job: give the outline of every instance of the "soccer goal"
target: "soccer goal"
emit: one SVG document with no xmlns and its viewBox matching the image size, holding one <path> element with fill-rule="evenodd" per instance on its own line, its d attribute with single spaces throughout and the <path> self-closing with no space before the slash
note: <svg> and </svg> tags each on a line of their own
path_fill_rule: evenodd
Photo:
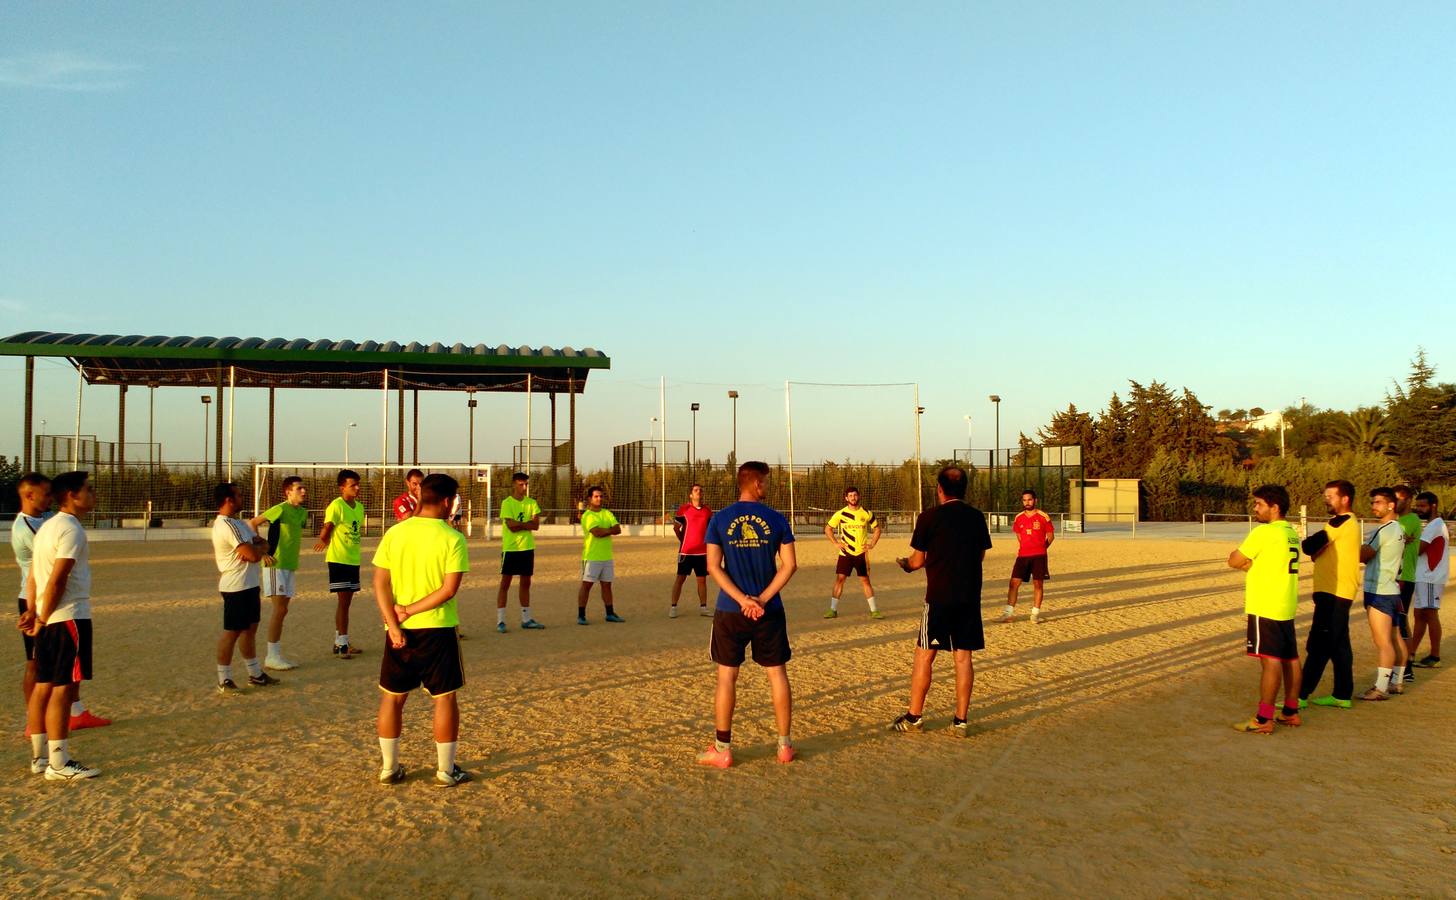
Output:
<svg viewBox="0 0 1456 900">
<path fill-rule="evenodd" d="M 323 463 L 298 464 L 282 463 L 258 463 L 253 466 L 253 515 L 283 500 L 282 481 L 291 476 L 300 476 L 307 491 L 306 507 L 310 512 L 313 526 L 317 526 L 328 504 L 338 495 L 337 476 L 342 469 L 350 469 L 361 476 L 359 500 L 366 507 L 364 534 L 380 534 L 394 523 L 393 500 L 405 491 L 405 477 L 410 470 L 418 468 L 426 475 L 441 473 L 455 478 L 459 485 L 459 513 L 462 528 L 467 536 L 473 536 L 477 527 L 484 528 L 483 535 L 488 538 L 494 503 L 491 478 L 491 466 L 483 464 L 417 465 L 398 465 Z"/>
</svg>

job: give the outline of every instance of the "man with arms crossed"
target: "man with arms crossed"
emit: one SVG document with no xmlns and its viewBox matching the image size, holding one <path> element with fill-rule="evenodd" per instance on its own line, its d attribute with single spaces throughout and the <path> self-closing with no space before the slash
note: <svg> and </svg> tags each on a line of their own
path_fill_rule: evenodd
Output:
<svg viewBox="0 0 1456 900">
<path fill-rule="evenodd" d="M 1403 689 L 1396 674 L 1404 669 L 1406 648 L 1396 631 L 1397 614 L 1401 604 L 1398 582 L 1405 543 L 1404 534 L 1397 520 L 1397 502 L 1395 492 L 1389 487 L 1379 487 L 1370 492 L 1372 512 L 1378 521 L 1374 531 L 1360 548 L 1360 559 L 1365 565 L 1363 584 L 1363 600 L 1378 660 L 1375 683 L 1360 699 L 1370 701 L 1384 701 L 1393 693 L 1402 693 Z"/>
<path fill-rule="evenodd" d="M 537 501 L 528 496 L 529 476 L 523 472 L 515 472 L 512 477 L 512 493 L 501 502 L 500 513 L 503 527 L 501 538 L 502 558 L 501 579 L 497 595 L 497 632 L 507 633 L 505 620 L 509 591 L 513 577 L 520 577 L 519 598 L 522 629 L 531 630 L 544 629 L 543 625 L 533 619 L 530 609 L 531 598 L 530 594 L 534 565 L 534 532 L 539 529 L 541 510 Z"/>
<path fill-rule="evenodd" d="M 848 576 L 853 572 L 859 576 L 872 619 L 884 618 L 879 611 L 869 575 L 868 553 L 878 542 L 882 533 L 881 526 L 873 512 L 860 506 L 860 493 L 856 487 L 847 487 L 844 496 L 847 505 L 834 513 L 825 525 L 825 534 L 835 545 L 839 552 L 836 562 L 836 578 L 831 594 L 830 607 L 823 618 L 837 618 L 837 606 Z"/>
<path fill-rule="evenodd" d="M 1417 559 L 1423 525 L 1423 521 L 1413 508 L 1415 489 L 1406 484 L 1401 484 L 1394 487 L 1397 500 L 1397 517 L 1404 539 L 1401 567 L 1398 582 L 1401 604 L 1397 617 L 1397 628 L 1400 640 L 1408 646 L 1411 635 L 1410 624 L 1412 607 L 1416 584 Z M 1392 677 L 1392 681 L 1414 682 L 1414 675 L 1410 663 L 1412 658 L 1408 653 L 1403 664 Z"/>
<path fill-rule="evenodd" d="M 418 506 L 420 485 L 424 477 L 423 472 L 417 468 L 412 468 L 406 474 L 405 479 L 406 491 L 394 499 L 392 506 L 397 521 L 402 521 L 413 515 Z"/>
<path fill-rule="evenodd" d="M 365 514 L 364 505 L 357 500 L 360 490 L 360 478 L 357 472 L 345 469 L 338 473 L 337 482 L 340 496 L 334 499 L 326 509 L 324 526 L 314 547 L 315 552 L 325 550 L 329 579 L 329 591 L 336 593 L 336 632 L 333 644 L 333 656 L 339 659 L 350 659 L 362 651 L 353 647 L 349 639 L 349 614 L 353 596 L 360 590 L 360 540 Z"/>
<path fill-rule="evenodd" d="M 1437 668 L 1441 666 L 1440 652 L 1441 626 L 1439 615 L 1441 597 L 1449 575 L 1449 561 L 1447 551 L 1450 532 L 1438 512 L 1438 499 L 1433 492 L 1424 491 L 1416 496 L 1415 505 L 1416 512 L 1425 523 L 1420 537 L 1414 597 L 1414 620 L 1408 655 L 1414 661 L 1420 645 L 1428 630 L 1430 635 L 1430 654 L 1412 664 L 1425 668 Z"/>
<path fill-rule="evenodd" d="M 703 492 L 700 484 L 694 483 L 690 489 L 689 502 L 679 506 L 673 521 L 674 532 L 680 543 L 676 577 L 672 590 L 669 617 L 676 618 L 678 614 L 678 604 L 682 588 L 689 574 L 695 576 L 701 616 L 713 615 L 707 606 L 707 555 L 705 536 L 713 511 L 702 502 Z"/>
<path fill-rule="evenodd" d="M 601 486 L 595 485 L 587 489 L 587 508 L 581 513 L 581 525 L 583 536 L 582 574 L 578 597 L 578 625 L 587 625 L 586 610 L 592 585 L 599 582 L 606 613 L 605 622 L 620 623 L 626 620 L 616 614 L 613 603 L 613 586 L 614 574 L 612 536 L 621 534 L 621 528 L 614 515 L 603 507 L 605 492 Z"/>
<path fill-rule="evenodd" d="M 1302 549 L 1314 562 L 1313 597 L 1314 611 L 1306 646 L 1306 656 L 1300 683 L 1300 709 L 1311 702 L 1318 706 L 1350 709 L 1353 696 L 1353 656 L 1349 635 L 1349 614 L 1360 585 L 1361 524 L 1351 512 L 1354 487 L 1348 480 L 1334 480 L 1325 485 L 1324 496 L 1331 517 L 1321 530 L 1312 534 L 1302 542 Z M 1308 699 L 1322 678 L 1327 664 L 1333 664 L 1333 689 L 1331 694 Z"/>
<path fill-rule="evenodd" d="M 264 665 L 269 670 L 291 670 L 298 666 L 283 656 L 281 649 L 281 633 L 290 602 L 295 593 L 296 572 L 298 568 L 303 533 L 308 521 L 308 512 L 304 504 L 308 493 L 300 476 L 289 476 L 282 481 L 284 501 L 276 504 L 248 522 L 250 528 L 256 530 L 268 523 L 266 558 L 274 560 L 271 564 L 265 563 L 262 572 L 262 593 L 271 600 L 272 612 L 267 637 L 267 648 Z"/>
<path fill-rule="evenodd" d="M 268 554 L 267 540 L 254 534 L 248 524 L 236 518 L 243 504 L 236 484 L 224 483 L 216 486 L 213 496 L 219 510 L 212 526 L 212 541 L 223 603 L 223 629 L 217 645 L 217 676 L 219 693 L 228 694 L 240 690 L 232 678 L 231 664 L 234 648 L 238 644 L 249 675 L 248 684 L 263 687 L 280 682 L 264 672 L 256 657 L 255 637 L 261 616 L 259 562 L 275 562 Z"/>
<path fill-rule="evenodd" d="M 1254 717 L 1234 725 L 1242 733 L 1273 734 L 1275 723 L 1296 728 L 1302 724 L 1299 714 L 1300 671 L 1294 625 L 1297 606 L 1300 545 L 1298 535 L 1284 517 L 1290 502 L 1286 488 L 1278 485 L 1262 485 L 1253 491 L 1254 516 L 1260 523 L 1229 556 L 1228 566 L 1247 572 L 1245 598 L 1247 655 L 1261 660 L 1259 704 Z M 1274 703 L 1282 680 L 1284 688 L 1283 706 L 1276 715 Z"/>
<path fill-rule="evenodd" d="M 32 472 L 22 476 L 17 485 L 17 492 L 20 502 L 20 511 L 12 525 L 11 545 L 20 573 L 20 582 L 18 611 L 22 617 L 33 608 L 34 594 L 28 593 L 27 583 L 33 555 L 34 539 L 41 526 L 51 518 L 51 481 L 43 475 Z M 111 724 L 111 720 L 96 715 L 85 708 L 77 686 L 77 696 L 72 703 L 70 714 L 70 730 L 76 730 L 91 727 L 101 727 Z M 34 652 L 34 638 L 21 628 L 26 661 L 22 682 L 23 700 L 27 706 L 35 683 L 36 671 Z"/>
<path fill-rule="evenodd" d="M 892 729 L 902 732 L 923 732 L 922 714 L 930 685 L 934 660 L 939 651 L 948 650 L 954 654 L 956 696 L 952 730 L 957 737 L 967 736 L 967 719 L 974 678 L 972 651 L 985 649 L 980 611 L 983 559 L 992 542 L 982 511 L 964 502 L 968 476 L 959 466 L 946 466 L 937 474 L 937 507 L 919 514 L 911 540 L 912 555 L 896 561 L 906 573 L 926 569 L 925 603 L 914 656 L 908 711 L 895 720 Z"/>
<path fill-rule="evenodd" d="M 1049 516 L 1037 508 L 1038 499 L 1035 491 L 1028 488 L 1021 495 L 1023 510 L 1013 521 L 1013 530 L 1018 539 L 1018 552 L 1009 583 L 1008 602 L 998 622 L 1009 622 L 1013 618 L 1021 584 L 1029 579 L 1033 582 L 1034 603 L 1029 620 L 1034 624 L 1039 622 L 1044 593 L 1044 581 L 1050 578 L 1047 563 L 1048 549 L 1054 538 L 1054 526 Z"/>
<path fill-rule="evenodd" d="M 709 572 L 720 589 L 715 609 L 710 644 L 710 657 L 717 666 L 714 712 L 715 741 L 696 757 L 699 764 L 726 769 L 732 765 L 731 737 L 738 673 L 750 645 L 754 661 L 763 668 L 769 684 L 778 734 L 777 761 L 788 764 L 795 756 L 791 741 L 792 699 L 785 665 L 791 657 L 782 598 L 778 595 L 796 571 L 794 536 L 785 517 L 762 502 L 766 495 L 770 469 L 766 463 L 751 460 L 740 466 L 736 475 L 740 499 L 712 516 L 706 537 Z"/>
<path fill-rule="evenodd" d="M 434 473 L 422 481 L 419 504 L 413 516 L 390 529 L 381 540 L 373 558 L 376 601 L 387 632 L 379 682 L 382 694 L 376 723 L 382 760 L 379 783 L 394 784 L 404 780 L 405 770 L 398 759 L 403 709 L 409 693 L 422 686 L 433 702 L 433 733 L 438 757 L 434 785 L 449 789 L 471 778 L 455 761 L 459 734 L 459 711 L 456 693 L 465 683 L 457 633 L 459 621 L 456 596 L 469 566 L 465 536 L 445 522 L 459 486 L 452 477 Z"/>
<path fill-rule="evenodd" d="M 32 562 L 26 595 L 36 599 L 21 617 L 20 626 L 34 639 L 36 675 L 27 710 L 31 745 L 31 772 L 52 781 L 75 781 L 95 777 L 100 772 L 69 756 L 70 711 L 81 681 L 92 678 L 91 580 L 88 540 L 79 518 L 90 513 L 95 505 L 95 493 L 84 471 L 58 475 L 52 482 L 53 495 L 59 501 L 60 512 L 42 525 L 34 539 Z"/>
</svg>

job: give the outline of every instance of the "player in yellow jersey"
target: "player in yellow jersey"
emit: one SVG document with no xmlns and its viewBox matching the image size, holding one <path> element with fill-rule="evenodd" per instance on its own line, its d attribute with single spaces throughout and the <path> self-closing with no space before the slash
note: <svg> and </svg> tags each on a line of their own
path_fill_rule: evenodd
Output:
<svg viewBox="0 0 1456 900">
<path fill-rule="evenodd" d="M 868 551 L 876 545 L 882 533 L 881 526 L 873 512 L 860 506 L 860 494 L 857 487 L 846 487 L 844 497 L 846 505 L 831 516 L 825 526 L 825 535 L 837 546 L 839 553 L 836 562 L 836 579 L 832 590 L 829 609 L 823 618 L 837 618 L 837 606 L 847 578 L 851 572 L 858 574 L 873 619 L 884 618 L 878 609 L 869 574 Z"/>
<path fill-rule="evenodd" d="M 1228 566 L 1247 572 L 1245 598 L 1247 655 L 1261 659 L 1260 699 L 1256 714 L 1249 720 L 1233 726 L 1245 733 L 1273 734 L 1274 723 L 1294 727 L 1301 725 L 1299 710 L 1300 667 L 1293 620 L 1297 609 L 1300 538 L 1284 517 L 1290 501 L 1286 488 L 1278 485 L 1264 485 L 1253 490 L 1254 516 L 1260 523 L 1229 556 Z M 1277 714 L 1274 704 L 1282 679 L 1284 687 L 1283 707 Z"/>
</svg>

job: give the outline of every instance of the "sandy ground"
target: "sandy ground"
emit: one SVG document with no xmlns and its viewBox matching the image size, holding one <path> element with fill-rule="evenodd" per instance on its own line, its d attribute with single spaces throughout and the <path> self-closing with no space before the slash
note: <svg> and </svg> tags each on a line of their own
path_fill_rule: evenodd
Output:
<svg viewBox="0 0 1456 900">
<path fill-rule="evenodd" d="M 374 718 L 381 643 L 371 595 L 357 599 L 353 630 L 368 654 L 346 663 L 329 657 L 333 606 L 319 557 L 308 555 L 283 646 L 302 666 L 277 687 L 218 697 L 211 658 L 221 614 L 208 544 L 95 545 L 97 676 L 83 691 L 91 706 L 117 723 L 73 736 L 74 754 L 105 772 L 89 784 L 53 784 L 28 773 L 19 706 L 19 637 L 1 670 L 14 686 L 7 721 L 10 775 L 0 779 L 6 839 L 0 847 L 0 894 L 80 892 L 108 895 L 792 895 L 1059 894 L 1096 895 L 1287 894 L 1456 895 L 1456 819 L 1451 758 L 1456 741 L 1456 671 L 1424 670 L 1406 696 L 1348 711 L 1312 710 L 1304 727 L 1267 737 L 1236 734 L 1229 725 L 1252 712 L 1257 671 L 1242 654 L 1241 576 L 1223 566 L 1227 542 L 1066 539 L 1053 548 L 1047 622 L 987 626 L 988 650 L 977 654 L 972 737 L 950 736 L 950 660 L 941 660 L 924 735 L 893 735 L 886 726 L 903 708 L 923 582 L 892 567 L 904 538 L 890 537 L 874 554 L 882 622 L 869 619 L 852 583 L 839 620 L 821 620 L 832 577 L 830 546 L 806 541 L 788 599 L 799 762 L 777 765 L 765 679 L 745 666 L 731 771 L 702 770 L 692 756 L 711 736 L 712 667 L 706 658 L 709 618 L 666 618 L 673 548 L 666 540 L 618 541 L 618 608 L 628 623 L 607 626 L 594 594 L 590 628 L 573 624 L 577 543 L 542 541 L 533 607 L 547 631 L 521 632 L 513 599 L 507 636 L 492 632 L 497 548 L 478 544 L 461 603 L 467 638 L 461 760 L 477 780 L 452 791 L 430 786 L 434 757 L 423 695 L 410 699 L 401 754 L 412 776 L 396 788 L 378 785 Z M 1001 537 L 989 558 L 985 616 L 1000 607 L 1012 543 Z M 1368 632 L 1356 618 L 1357 686 L 1364 687 L 1374 666 Z"/>
</svg>

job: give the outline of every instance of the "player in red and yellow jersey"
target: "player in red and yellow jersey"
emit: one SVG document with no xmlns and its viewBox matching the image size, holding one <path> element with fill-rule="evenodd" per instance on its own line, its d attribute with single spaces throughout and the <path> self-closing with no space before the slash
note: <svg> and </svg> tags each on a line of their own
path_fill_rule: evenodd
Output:
<svg viewBox="0 0 1456 900">
<path fill-rule="evenodd" d="M 1037 508 L 1038 498 L 1035 491 L 1029 488 L 1021 494 L 1023 509 L 1013 522 L 1013 530 L 1018 539 L 1018 552 L 1009 584 L 1008 601 L 998 621 L 1007 623 L 1013 619 L 1020 586 L 1027 578 L 1033 582 L 1034 603 L 1031 615 L 1031 623 L 1039 622 L 1044 596 L 1044 581 L 1048 579 L 1047 551 L 1054 539 L 1054 528 L 1051 518 L 1043 511 Z"/>
</svg>

